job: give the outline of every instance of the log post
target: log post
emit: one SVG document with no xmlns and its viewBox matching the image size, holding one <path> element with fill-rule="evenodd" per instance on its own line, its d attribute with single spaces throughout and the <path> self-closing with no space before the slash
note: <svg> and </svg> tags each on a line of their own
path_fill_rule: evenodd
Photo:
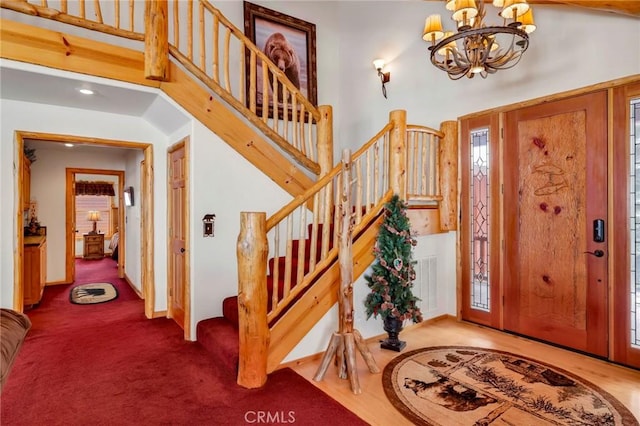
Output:
<svg viewBox="0 0 640 426">
<path fill-rule="evenodd" d="M 145 1 L 145 78 L 154 80 L 167 81 L 167 75 L 169 56 L 168 33 L 168 6 L 166 0 Z"/>
<path fill-rule="evenodd" d="M 442 231 L 451 231 L 457 229 L 458 196 L 458 128 L 457 121 L 446 121 L 441 124 L 440 130 L 444 133 L 444 137 L 440 140 L 439 149 L 439 161 L 440 165 L 439 176 L 439 185 L 442 198 L 439 205 L 440 223 L 440 227 Z"/>
<path fill-rule="evenodd" d="M 322 177 L 334 168 L 333 161 L 333 121 L 332 108 L 329 104 L 317 107 L 320 113 L 320 119 L 317 125 L 318 162 L 320 169 L 320 177 Z"/>
<path fill-rule="evenodd" d="M 407 163 L 406 140 L 407 136 L 406 127 L 406 111 L 402 110 L 395 110 L 390 113 L 390 121 L 394 126 L 391 131 L 390 136 L 389 185 L 395 195 L 396 193 L 402 200 L 406 200 L 406 180 L 407 174 L 406 167 Z"/>
<path fill-rule="evenodd" d="M 343 170 L 341 194 L 340 193 L 339 218 L 338 231 L 339 247 L 338 258 L 340 270 L 340 292 L 338 300 L 340 321 L 339 328 L 340 333 L 353 333 L 353 266 L 352 243 L 351 233 L 352 229 L 351 193 L 352 169 L 351 154 L 349 149 L 344 149 L 342 157 L 342 170 Z"/>
<path fill-rule="evenodd" d="M 351 202 L 351 174 L 352 164 L 350 150 L 344 149 L 342 160 L 342 172 L 340 194 L 339 217 L 340 223 L 338 224 L 339 248 L 338 258 L 340 269 L 340 282 L 338 298 L 339 311 L 338 332 L 333 333 L 320 365 L 314 377 L 314 381 L 321 381 L 335 356 L 338 369 L 338 376 L 343 379 L 349 379 L 352 392 L 358 394 L 362 393 L 357 373 L 356 358 L 356 349 L 361 353 L 371 373 L 379 373 L 380 371 L 373 357 L 358 331 L 354 327 L 353 288 L 353 266 L 352 243 L 353 217 Z"/>
<path fill-rule="evenodd" d="M 237 244 L 238 274 L 239 280 L 238 284 L 239 332 L 239 363 L 237 383 L 246 388 L 258 388 L 265 384 L 267 377 L 267 359 L 270 335 L 267 319 L 267 297 L 266 279 L 268 248 L 266 233 L 266 212 L 242 212 L 240 232 Z"/>
</svg>

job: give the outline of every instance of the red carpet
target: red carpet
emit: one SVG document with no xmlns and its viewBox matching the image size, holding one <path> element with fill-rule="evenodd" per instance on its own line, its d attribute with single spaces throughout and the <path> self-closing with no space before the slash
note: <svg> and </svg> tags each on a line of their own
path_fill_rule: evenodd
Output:
<svg viewBox="0 0 640 426">
<path fill-rule="evenodd" d="M 76 284 L 97 281 L 111 282 L 118 288 L 119 296 L 114 301 L 93 305 L 75 305 L 68 302 L 70 286 L 46 287 L 41 305 L 27 312 L 33 324 L 2 393 L 0 424 L 5 425 L 178 425 L 182 424 L 203 425 L 280 424 L 320 425 L 329 422 L 333 425 L 352 425 L 365 423 L 290 369 L 279 370 L 271 375 L 265 387 L 258 390 L 246 390 L 235 384 L 235 372 L 213 365 L 210 354 L 199 344 L 182 340 L 182 331 L 173 321 L 166 319 L 146 320 L 143 313 L 143 303 L 123 280 L 118 280 L 114 260 L 105 259 L 100 261 L 78 261 Z M 89 269 L 84 269 L 81 263 L 90 263 Z"/>
</svg>

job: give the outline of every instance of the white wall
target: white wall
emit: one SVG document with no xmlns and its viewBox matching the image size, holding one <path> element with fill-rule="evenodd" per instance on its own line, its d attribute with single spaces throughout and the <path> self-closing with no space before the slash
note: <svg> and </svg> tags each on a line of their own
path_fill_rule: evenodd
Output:
<svg viewBox="0 0 640 426">
<path fill-rule="evenodd" d="M 333 109 L 334 129 L 338 129 L 343 118 L 338 112 L 342 98 L 349 95 L 340 91 L 340 83 L 343 78 L 339 64 L 342 39 L 340 13 L 339 5 L 347 2 L 333 1 L 289 1 L 258 0 L 250 2 L 311 23 L 316 25 L 316 40 L 318 105 L 331 105 Z M 210 1 L 218 9 L 242 31 L 244 30 L 243 2 L 238 0 Z M 341 151 L 334 145 L 334 159 Z"/>
<path fill-rule="evenodd" d="M 141 235 L 141 169 L 140 163 L 144 158 L 144 154 L 141 150 L 129 151 L 125 158 L 125 174 L 124 187 L 133 187 L 133 206 L 121 206 L 124 210 L 125 230 L 125 271 L 128 278 L 141 293 L 142 291 L 142 281 L 141 272 L 142 266 L 140 262 L 142 251 L 140 235 Z M 156 309 L 161 310 L 166 309 L 165 293 L 159 293 L 161 288 L 156 283 Z M 154 189 L 156 194 L 160 193 L 167 194 L 161 190 L 166 187 L 165 183 L 158 178 L 154 182 Z M 166 206 L 166 201 L 163 196 L 159 201 L 154 200 L 156 205 Z M 165 277 L 155 277 L 157 283 L 166 281 Z M 166 263 L 156 257 L 156 265 Z M 164 233 L 155 233 L 154 239 L 164 235 Z M 160 243 L 164 243 L 162 247 L 166 247 L 166 240 L 160 239 Z M 159 176 L 166 176 L 165 167 Z M 155 241 L 154 247 L 158 247 L 159 242 Z M 154 221 L 157 220 L 154 214 Z M 162 215 L 159 219 L 164 219 Z"/>
<path fill-rule="evenodd" d="M 15 191 L 16 181 L 13 164 L 15 156 L 14 132 L 17 130 L 131 141 L 154 144 L 157 150 L 164 151 L 167 143 L 166 137 L 140 118 L 114 114 L 98 113 L 91 111 L 1 99 L 0 104 L 0 120 L 2 124 L 0 131 L 0 163 L 2 163 L 2 176 L 0 176 L 0 189 L 4 208 L 0 210 L 0 227 L 6 236 L 15 235 L 14 214 L 17 195 Z M 11 307 L 13 295 L 13 254 L 16 247 L 16 242 L 13 237 L 3 239 L 0 243 L 1 250 L 0 287 L 1 295 L 0 302 L 3 307 Z M 64 222 L 59 227 L 54 225 L 64 216 L 64 189 L 60 189 L 60 203 L 50 212 L 39 209 L 39 219 L 46 225 L 49 236 L 54 240 L 64 239 L 64 235 L 60 236 L 55 233 L 64 233 Z M 156 191 L 154 207 L 159 214 L 156 218 L 156 229 L 165 229 L 166 185 L 160 184 L 155 187 Z M 166 262 L 156 259 L 156 287 L 161 294 L 166 293 Z M 155 177 L 159 183 L 166 182 L 166 158 L 160 155 L 155 158 Z M 64 176 L 59 176 L 58 172 L 39 177 L 36 169 L 36 179 L 51 179 L 50 183 L 56 187 L 64 188 Z M 161 257 L 166 251 L 166 240 L 164 231 L 156 234 L 155 250 Z M 101 158 L 86 158 L 75 164 L 79 167 L 100 167 Z M 140 240 L 139 228 L 128 233 L 130 238 Z M 44 195 L 38 188 L 33 196 L 43 200 Z M 48 280 L 54 280 L 54 270 Z M 56 255 L 51 251 L 52 258 L 56 260 Z M 164 309 L 159 304 L 157 309 Z M 38 167 L 37 160 L 34 168 Z"/>
<path fill-rule="evenodd" d="M 478 76 L 453 81 L 430 63 L 428 45 L 421 37 L 425 18 L 432 13 L 441 13 L 443 25 L 452 29 L 449 12 L 444 9 L 444 2 L 426 1 L 339 1 L 340 35 L 338 70 L 340 78 L 335 80 L 340 87 L 341 124 L 336 130 L 338 143 L 353 148 L 359 146 L 384 125 L 391 110 L 406 109 L 409 122 L 437 128 L 443 120 L 453 120 L 462 115 L 610 80 L 640 72 L 640 19 L 574 7 L 543 5 L 533 5 L 537 29 L 531 36 L 529 46 L 520 63 L 510 70 L 500 71 L 483 79 Z M 388 100 L 382 96 L 380 82 L 372 65 L 372 59 L 383 57 L 389 64 L 385 71 L 391 71 L 391 80 L 387 85 Z M 487 17 L 498 10 L 489 4 Z M 320 73 L 335 65 L 321 64 Z"/>
<path fill-rule="evenodd" d="M 335 3 L 339 25 L 338 62 L 319 63 L 319 75 L 329 74 L 339 89 L 338 101 L 334 103 L 334 114 L 340 118 L 334 129 L 335 144 L 355 150 L 388 122 L 389 112 L 396 109 L 405 109 L 409 123 L 439 128 L 441 121 L 456 119 L 466 114 L 606 81 L 640 72 L 640 19 L 560 6 L 534 6 L 538 30 L 531 35 L 530 46 L 519 64 L 514 69 L 501 71 L 484 79 L 478 77 L 453 81 L 430 63 L 428 45 L 420 38 L 425 18 L 432 13 L 441 13 L 444 26 L 448 25 L 449 14 L 439 2 L 391 1 L 355 1 Z M 413 259 L 418 261 L 434 255 L 437 259 L 438 300 L 436 309 L 428 311 L 421 302 L 425 320 L 444 314 L 456 315 L 456 232 L 431 236 L 419 237 Z M 287 357 L 288 361 L 325 350 L 330 336 L 337 328 L 337 308 L 333 308 Z M 368 291 L 364 278 L 360 277 L 354 284 L 355 325 L 365 338 L 384 333 L 381 319 L 365 319 L 363 300 Z M 387 85 L 388 100 L 383 97 L 379 78 L 373 69 L 372 60 L 380 57 L 387 61 L 392 80 Z M 416 282 L 416 294 L 424 293 L 421 283 Z M 616 40 L 615 50 L 607 45 L 612 40 Z M 495 8 L 488 6 L 488 15 Z"/>
<path fill-rule="evenodd" d="M 222 299 L 238 294 L 236 244 L 240 229 L 240 211 L 266 212 L 268 217 L 289 202 L 293 198 L 251 164 L 244 160 L 239 154 L 201 124 L 195 120 L 192 128 L 190 161 L 191 225 L 191 249 L 192 329 L 195 338 L 195 326 L 199 320 L 222 315 Z M 216 214 L 214 238 L 202 236 L 202 219 L 205 214 Z"/>
<path fill-rule="evenodd" d="M 560 6 L 534 5 L 538 30 L 532 34 L 530 47 L 517 67 L 482 79 L 452 81 L 429 63 L 427 44 L 420 39 L 425 17 L 432 13 L 447 14 L 441 2 L 407 1 L 257 1 L 257 3 L 316 24 L 319 104 L 331 104 L 334 109 L 334 152 L 339 153 L 343 147 L 357 148 L 386 124 L 390 110 L 406 109 L 411 123 L 437 127 L 444 121 L 472 112 L 580 87 L 640 72 L 640 20 L 622 16 Z M 13 199 L 13 129 L 69 133 L 155 142 L 155 191 L 156 307 L 160 310 L 166 289 L 166 175 L 166 145 L 191 134 L 192 161 L 191 178 L 191 268 L 193 326 L 201 319 L 220 314 L 222 297 L 237 293 L 235 246 L 239 228 L 239 211 L 247 210 L 274 212 L 290 197 L 197 122 L 167 137 L 139 118 L 106 115 L 104 122 L 93 113 L 36 106 L 36 117 L 28 106 L 4 100 L 2 104 L 2 124 L 0 150 L 0 195 L 2 200 Z M 455 232 L 429 237 L 421 237 L 414 256 L 416 260 L 433 255 L 438 259 L 439 300 L 437 309 L 425 314 L 455 313 Z M 6 283 L 13 282 L 12 251 L 12 209 L 0 209 L 0 241 L 3 256 L 0 265 L 2 306 L 10 306 L 12 291 Z M 329 336 L 337 327 L 337 314 L 332 310 L 287 358 L 293 359 L 324 350 Z M 357 326 L 366 336 L 382 333 L 381 319 L 364 321 L 361 302 L 367 289 L 361 277 L 355 285 Z M 387 85 L 388 99 L 382 97 L 379 80 L 371 63 L 377 56 L 387 60 L 392 81 Z M 239 28 L 243 29 L 242 2 L 235 0 L 214 2 Z M 216 238 L 201 237 L 201 220 L 205 213 L 216 213 Z M 163 117 L 154 110 L 155 124 Z"/>
<path fill-rule="evenodd" d="M 455 257 L 451 258 L 448 253 L 455 253 L 456 239 L 456 232 L 451 232 L 418 238 L 418 243 L 413 252 L 413 260 L 417 262 L 435 256 L 437 265 L 435 273 L 436 279 L 435 309 L 428 309 L 427 296 L 429 288 L 426 277 L 418 277 L 414 283 L 414 294 L 422 299 L 419 303 L 424 318 L 429 319 L 445 314 L 455 315 L 456 309 L 456 267 Z M 314 353 L 324 352 L 332 334 L 338 330 L 338 309 L 336 305 L 329 311 L 292 351 L 283 362 L 292 361 Z M 382 319 L 372 317 L 367 320 L 363 302 L 370 291 L 364 277 L 372 273 L 372 269 L 368 268 L 363 275 L 355 280 L 353 297 L 354 303 L 355 328 L 366 338 L 383 334 Z M 411 325 L 409 321 L 404 325 Z"/>
</svg>

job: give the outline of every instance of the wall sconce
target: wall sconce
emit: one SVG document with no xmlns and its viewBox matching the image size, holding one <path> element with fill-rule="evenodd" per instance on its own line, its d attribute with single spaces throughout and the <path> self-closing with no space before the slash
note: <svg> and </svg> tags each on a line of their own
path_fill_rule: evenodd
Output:
<svg viewBox="0 0 640 426">
<path fill-rule="evenodd" d="M 386 89 L 385 84 L 389 82 L 390 80 L 390 72 L 382 72 L 385 66 L 385 61 L 382 59 L 377 59 L 373 61 L 373 62 L 374 67 L 377 71 L 379 77 L 380 77 L 382 85 L 382 92 L 384 97 L 387 98 Z"/>
<path fill-rule="evenodd" d="M 203 236 L 206 237 L 213 237 L 214 235 L 214 226 L 216 215 L 214 214 L 207 214 L 202 218 L 203 224 Z"/>
</svg>

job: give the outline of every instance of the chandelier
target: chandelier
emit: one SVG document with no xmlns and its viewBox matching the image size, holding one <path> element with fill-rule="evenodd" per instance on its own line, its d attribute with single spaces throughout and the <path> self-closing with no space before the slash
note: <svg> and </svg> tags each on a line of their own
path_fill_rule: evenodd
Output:
<svg viewBox="0 0 640 426">
<path fill-rule="evenodd" d="M 443 30 L 440 15 L 431 15 L 426 20 L 423 35 L 424 40 L 431 43 L 430 50 L 430 60 L 436 67 L 446 72 L 451 80 L 457 80 L 465 76 L 472 78 L 478 73 L 484 78 L 498 70 L 511 68 L 519 62 L 529 43 L 529 34 L 535 30 L 532 11 L 526 0 L 493 0 L 493 5 L 500 11 L 496 14 L 502 18 L 502 25 L 487 26 L 484 21 L 485 15 L 484 0 L 446 0 L 446 10 L 452 11 L 452 19 L 456 22 L 457 32 Z"/>
</svg>

